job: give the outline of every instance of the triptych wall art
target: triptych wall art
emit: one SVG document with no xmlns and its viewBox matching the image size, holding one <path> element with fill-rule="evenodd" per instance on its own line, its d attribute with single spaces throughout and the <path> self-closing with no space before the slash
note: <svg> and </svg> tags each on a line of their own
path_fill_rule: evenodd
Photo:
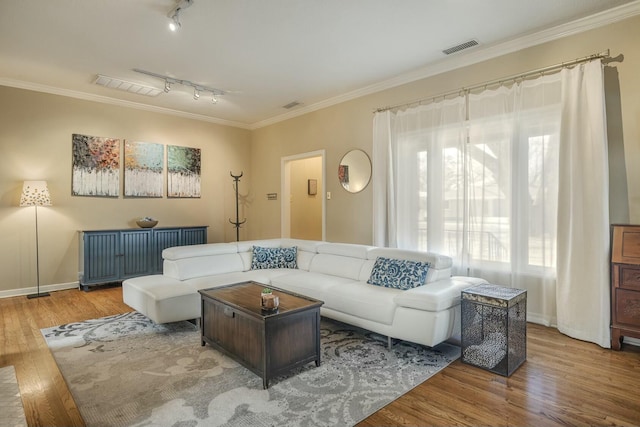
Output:
<svg viewBox="0 0 640 427">
<path fill-rule="evenodd" d="M 118 197 L 120 189 L 121 139 L 72 134 L 72 153 L 73 157 L 72 174 L 72 196 Z M 163 183 L 165 150 L 162 144 L 125 140 L 124 145 L 124 197 L 159 198 L 163 197 Z M 167 171 L 167 198 L 199 198 L 201 194 L 201 149 L 168 145 L 166 161 Z"/>
</svg>

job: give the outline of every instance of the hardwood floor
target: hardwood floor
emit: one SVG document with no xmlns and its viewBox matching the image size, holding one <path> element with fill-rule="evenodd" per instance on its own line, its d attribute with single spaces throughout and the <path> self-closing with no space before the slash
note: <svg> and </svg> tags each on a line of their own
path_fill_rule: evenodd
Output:
<svg viewBox="0 0 640 427">
<path fill-rule="evenodd" d="M 550 328 L 528 324 L 527 361 L 509 379 L 456 361 L 424 383 L 360 423 L 359 427 L 380 426 L 478 425 L 489 426 L 523 425 L 530 426 L 565 425 L 640 425 L 640 348 L 626 345 L 621 352 L 603 349 L 598 346 L 569 338 Z M 113 287 L 84 292 L 77 290 L 52 292 L 50 297 L 29 300 L 25 297 L 0 298 L 0 367 L 11 365 L 15 366 L 28 424 L 32 426 L 83 426 L 84 422 L 40 332 L 41 328 L 131 311 L 122 301 L 121 287 Z"/>
<path fill-rule="evenodd" d="M 117 287 L 85 292 L 78 290 L 70 290 L 51 292 L 51 297 L 28 299 L 24 296 L 0 299 L 0 366 L 14 365 L 23 402 L 27 423 L 31 426 L 84 426 L 84 422 L 40 331 L 43 328 L 131 311 L 122 301 L 122 289 Z"/>
</svg>

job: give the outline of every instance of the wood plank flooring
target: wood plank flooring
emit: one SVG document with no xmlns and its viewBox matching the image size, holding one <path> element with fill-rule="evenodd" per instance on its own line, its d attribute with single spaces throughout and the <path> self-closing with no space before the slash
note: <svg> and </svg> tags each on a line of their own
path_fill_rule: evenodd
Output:
<svg viewBox="0 0 640 427">
<path fill-rule="evenodd" d="M 492 426 L 615 425 L 640 426 L 640 348 L 626 345 L 621 352 L 603 349 L 595 345 L 568 338 L 552 328 L 528 324 L 527 361 L 508 379 L 457 361 L 424 383 L 363 421 L 357 426 L 429 426 L 433 425 Z M 29 426 L 83 426 L 84 422 L 40 332 L 41 328 L 132 311 L 122 301 L 122 288 L 114 287 L 85 292 L 77 290 L 52 292 L 50 297 L 29 300 L 25 297 L 0 298 L 0 367 L 14 364 Z"/>
</svg>

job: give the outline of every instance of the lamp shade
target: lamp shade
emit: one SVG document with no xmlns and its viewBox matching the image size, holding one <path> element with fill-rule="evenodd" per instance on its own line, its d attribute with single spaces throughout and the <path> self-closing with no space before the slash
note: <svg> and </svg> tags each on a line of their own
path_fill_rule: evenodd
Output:
<svg viewBox="0 0 640 427">
<path fill-rule="evenodd" d="M 20 207 L 33 206 L 50 206 L 52 205 L 49 192 L 46 181 L 24 181 L 20 202 Z"/>
</svg>

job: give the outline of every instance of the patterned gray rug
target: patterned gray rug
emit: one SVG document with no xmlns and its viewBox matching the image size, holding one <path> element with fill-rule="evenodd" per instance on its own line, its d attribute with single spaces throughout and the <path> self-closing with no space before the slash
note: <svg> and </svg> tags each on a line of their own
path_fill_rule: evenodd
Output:
<svg viewBox="0 0 640 427">
<path fill-rule="evenodd" d="M 386 338 L 354 327 L 323 318 L 321 324 L 322 365 L 317 368 L 313 362 L 291 374 L 271 380 L 269 389 L 263 391 L 261 378 L 209 346 L 201 347 L 199 330 L 189 322 L 156 325 L 139 313 L 134 312 L 115 316 L 43 329 L 43 334 L 88 426 L 347 426 L 355 424 L 427 379 L 459 357 L 460 347 L 444 344 L 431 349 L 403 342 L 396 343 L 391 352 L 386 349 Z"/>
<path fill-rule="evenodd" d="M 27 424 L 14 366 L 11 365 L 0 368 L 0 427 L 26 427 Z"/>
</svg>

